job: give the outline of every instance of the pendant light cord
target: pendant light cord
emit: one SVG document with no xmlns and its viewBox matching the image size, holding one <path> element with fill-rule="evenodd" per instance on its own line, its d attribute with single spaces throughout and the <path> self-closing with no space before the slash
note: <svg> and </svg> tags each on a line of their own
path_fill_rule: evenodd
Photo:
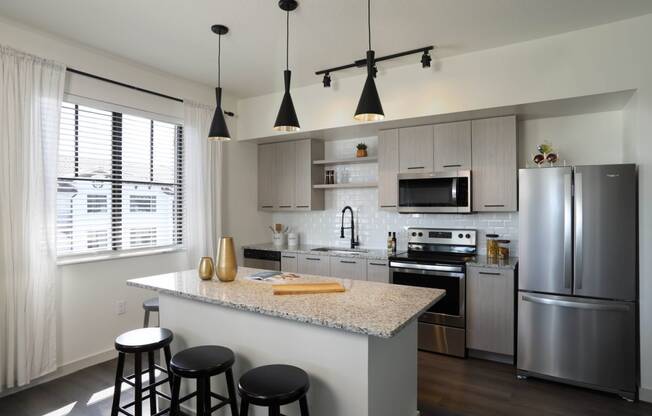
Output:
<svg viewBox="0 0 652 416">
<path fill-rule="evenodd" d="M 286 70 L 289 70 L 289 11 L 290 10 L 286 11 Z"/>
<path fill-rule="evenodd" d="M 218 87 L 221 87 L 221 33 L 218 37 Z"/>
<path fill-rule="evenodd" d="M 368 0 L 368 50 L 371 50 L 371 31 L 370 12 L 370 6 L 371 0 Z"/>
</svg>

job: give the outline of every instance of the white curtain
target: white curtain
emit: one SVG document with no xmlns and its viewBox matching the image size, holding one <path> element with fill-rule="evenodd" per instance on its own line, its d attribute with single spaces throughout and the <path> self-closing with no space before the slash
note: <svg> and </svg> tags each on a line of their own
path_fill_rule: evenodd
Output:
<svg viewBox="0 0 652 416">
<path fill-rule="evenodd" d="M 184 174 L 185 178 L 184 195 L 185 238 L 189 267 L 197 267 L 202 256 L 208 256 L 215 257 L 217 240 L 221 236 L 222 228 L 221 214 L 222 162 L 222 142 L 208 142 L 208 134 L 213 114 L 214 108 L 188 100 L 184 100 Z"/>
<path fill-rule="evenodd" d="M 65 76 L 65 67 L 0 45 L 0 391 L 25 384 L 56 369 L 56 314 L 55 305 L 56 255 L 55 240 L 56 192 L 57 188 L 56 171 L 60 113 Z"/>
</svg>

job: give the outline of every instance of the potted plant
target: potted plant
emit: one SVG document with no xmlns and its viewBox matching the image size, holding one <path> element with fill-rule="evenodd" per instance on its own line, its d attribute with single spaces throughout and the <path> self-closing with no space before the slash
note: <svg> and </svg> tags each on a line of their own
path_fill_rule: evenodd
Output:
<svg viewBox="0 0 652 416">
<path fill-rule="evenodd" d="M 356 146 L 357 148 L 356 157 L 366 157 L 368 156 L 367 151 L 367 145 L 364 143 L 360 143 Z"/>
</svg>

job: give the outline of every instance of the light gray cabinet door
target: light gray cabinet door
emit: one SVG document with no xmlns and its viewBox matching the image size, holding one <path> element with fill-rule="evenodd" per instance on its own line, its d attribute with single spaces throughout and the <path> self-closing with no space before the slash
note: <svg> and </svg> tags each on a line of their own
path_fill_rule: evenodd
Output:
<svg viewBox="0 0 652 416">
<path fill-rule="evenodd" d="M 517 211 L 517 149 L 516 120 L 515 116 L 502 117 L 472 121 L 472 171 L 473 211 L 482 212 Z"/>
<path fill-rule="evenodd" d="M 308 254 L 298 254 L 298 273 L 303 274 L 308 274 L 324 276 L 329 276 L 330 274 L 329 256 L 318 255 Z"/>
<path fill-rule="evenodd" d="M 397 209 L 397 174 L 399 170 L 399 134 L 397 129 L 380 131 L 378 137 L 378 195 L 379 207 L 382 209 Z"/>
<path fill-rule="evenodd" d="M 507 269 L 467 267 L 467 304 L 466 308 L 467 318 L 467 346 L 472 349 L 506 355 L 513 355 L 514 337 L 514 271 Z"/>
<path fill-rule="evenodd" d="M 275 173 L 276 151 L 276 145 L 273 144 L 258 145 L 258 208 L 261 210 L 271 210 L 275 208 L 276 204 L 276 184 Z"/>
<path fill-rule="evenodd" d="M 281 252 L 281 271 L 291 273 L 298 273 L 298 254 L 293 252 Z"/>
<path fill-rule="evenodd" d="M 434 171 L 460 170 L 467 170 L 471 169 L 471 121 L 463 121 L 461 122 L 439 124 L 434 126 Z"/>
<path fill-rule="evenodd" d="M 367 268 L 366 259 L 362 259 L 349 257 L 344 257 L 330 256 L 330 274 L 334 277 L 358 280 L 367 280 Z"/>
<path fill-rule="evenodd" d="M 311 180 L 312 161 L 311 154 L 311 140 L 302 140 L 295 143 L 295 184 L 294 207 L 298 209 L 309 209 L 311 204 L 312 183 Z"/>
<path fill-rule="evenodd" d="M 367 260 L 367 280 L 372 281 L 384 283 L 389 283 L 389 269 L 387 260 Z"/>
<path fill-rule="evenodd" d="M 434 146 L 433 129 L 433 125 L 427 126 L 419 126 L 399 129 L 399 169 L 401 173 L 409 173 L 432 172 L 434 163 L 434 155 L 433 150 Z"/>
<path fill-rule="evenodd" d="M 276 192 L 278 208 L 282 210 L 294 208 L 295 194 L 295 182 L 296 148 L 295 142 L 284 142 L 276 144 L 276 175 L 277 187 Z"/>
</svg>

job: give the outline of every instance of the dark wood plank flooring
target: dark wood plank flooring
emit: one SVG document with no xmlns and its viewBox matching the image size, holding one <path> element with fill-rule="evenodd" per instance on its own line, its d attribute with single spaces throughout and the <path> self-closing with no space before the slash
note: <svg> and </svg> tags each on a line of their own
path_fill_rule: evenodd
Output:
<svg viewBox="0 0 652 416">
<path fill-rule="evenodd" d="M 516 379 L 514 370 L 511 366 L 475 359 L 464 360 L 423 352 L 419 352 L 419 406 L 423 416 L 445 416 L 540 415 L 551 416 L 582 415 L 601 416 L 611 415 L 634 416 L 652 415 L 652 404 L 642 403 L 628 403 L 615 396 L 549 382 L 532 379 L 521 381 Z M 116 361 L 109 361 L 0 399 L 0 416 L 106 416 L 110 414 L 114 374 Z M 132 389 L 123 392 L 124 400 L 133 399 Z M 71 409 L 67 414 L 64 409 Z"/>
</svg>

